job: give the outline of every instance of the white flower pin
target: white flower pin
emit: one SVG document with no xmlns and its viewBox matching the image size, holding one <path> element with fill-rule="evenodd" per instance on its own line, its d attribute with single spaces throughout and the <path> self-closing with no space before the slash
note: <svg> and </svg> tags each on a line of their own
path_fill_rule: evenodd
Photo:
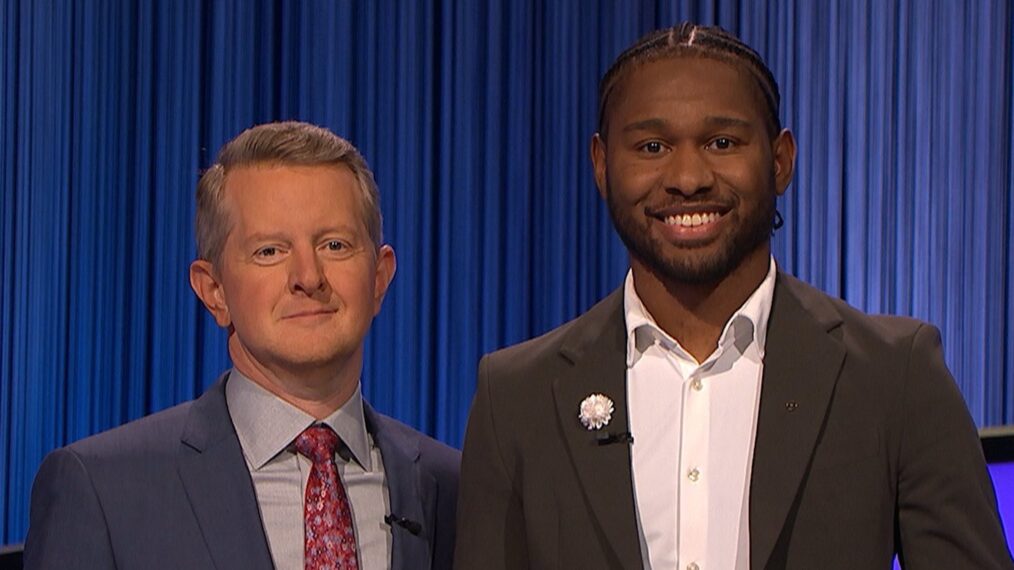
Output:
<svg viewBox="0 0 1014 570">
<path fill-rule="evenodd" d="M 578 417 L 582 424 L 589 430 L 597 430 L 607 425 L 611 420 L 614 409 L 614 405 L 611 399 L 602 394 L 592 394 L 585 398 L 580 405 Z"/>
</svg>

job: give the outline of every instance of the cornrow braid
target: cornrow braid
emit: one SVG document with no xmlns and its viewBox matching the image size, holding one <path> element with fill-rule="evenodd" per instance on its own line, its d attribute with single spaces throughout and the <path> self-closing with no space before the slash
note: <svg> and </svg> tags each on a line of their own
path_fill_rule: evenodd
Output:
<svg viewBox="0 0 1014 570">
<path fill-rule="evenodd" d="M 623 75 L 632 68 L 651 61 L 678 56 L 700 56 L 714 58 L 746 69 L 755 80 L 764 98 L 767 107 L 768 121 L 771 136 L 775 136 L 782 130 L 779 118 L 780 96 L 777 82 L 759 54 L 732 34 L 717 26 L 701 26 L 686 21 L 673 27 L 652 32 L 641 38 L 637 43 L 620 54 L 603 77 L 599 86 L 599 109 L 598 126 L 599 132 L 605 134 L 605 115 L 609 99 Z"/>
</svg>

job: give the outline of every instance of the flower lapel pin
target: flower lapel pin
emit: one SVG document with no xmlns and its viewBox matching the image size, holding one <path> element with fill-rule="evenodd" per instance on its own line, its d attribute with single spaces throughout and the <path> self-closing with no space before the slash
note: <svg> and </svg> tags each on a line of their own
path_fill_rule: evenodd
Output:
<svg viewBox="0 0 1014 570">
<path fill-rule="evenodd" d="M 614 410 L 614 405 L 611 399 L 602 394 L 592 394 L 585 398 L 580 404 L 578 417 L 584 427 L 589 430 L 597 430 L 603 428 L 611 421 Z"/>
</svg>

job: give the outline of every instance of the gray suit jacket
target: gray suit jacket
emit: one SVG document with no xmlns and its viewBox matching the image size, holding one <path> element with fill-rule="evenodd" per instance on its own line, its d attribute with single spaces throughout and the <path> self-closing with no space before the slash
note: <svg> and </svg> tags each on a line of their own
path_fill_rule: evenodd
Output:
<svg viewBox="0 0 1014 570">
<path fill-rule="evenodd" d="M 1011 569 L 1012 565 L 996 510 L 994 494 L 973 423 L 962 398 L 943 361 L 937 330 L 909 318 L 868 316 L 784 274 L 778 274 L 769 324 L 750 492 L 750 558 L 752 569 L 889 569 L 896 550 L 907 568 Z M 480 364 L 478 387 L 467 430 L 463 456 L 456 567 L 461 569 L 550 568 L 639 568 L 642 560 L 636 524 L 629 445 L 623 441 L 603 442 L 578 422 L 578 404 L 591 393 L 608 394 L 616 408 L 607 433 L 629 431 L 625 384 L 625 330 L 621 289 L 576 319 L 539 338 L 486 356 Z"/>
<path fill-rule="evenodd" d="M 45 459 L 33 485 L 30 524 L 25 553 L 25 568 L 106 568 L 269 569 L 273 567 L 252 483 L 226 404 L 224 376 L 200 398 L 56 450 Z M 400 526 L 393 526 L 392 568 L 402 570 L 450 568 L 455 536 L 454 520 L 460 453 L 364 406 L 367 427 L 381 451 L 393 513 L 422 525 L 417 535 Z"/>
</svg>

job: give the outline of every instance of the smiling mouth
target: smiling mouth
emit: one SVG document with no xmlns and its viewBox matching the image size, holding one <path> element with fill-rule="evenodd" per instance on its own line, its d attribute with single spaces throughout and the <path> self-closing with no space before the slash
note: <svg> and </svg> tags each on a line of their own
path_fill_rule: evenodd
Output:
<svg viewBox="0 0 1014 570">
<path fill-rule="evenodd" d="M 287 315 L 282 318 L 287 319 L 291 319 L 311 317 L 321 316 L 326 315 L 330 315 L 336 311 L 332 309 L 316 309 L 314 310 L 303 311 Z"/>
<path fill-rule="evenodd" d="M 681 247 L 697 247 L 711 242 L 727 229 L 729 214 L 734 210 L 734 206 L 718 203 L 698 204 L 683 204 L 657 208 L 646 209 L 645 214 L 655 220 L 664 240 Z"/>
<path fill-rule="evenodd" d="M 701 213 L 669 215 L 661 218 L 666 225 L 684 228 L 694 228 L 714 223 L 724 214 L 717 212 L 699 212 Z"/>
</svg>

